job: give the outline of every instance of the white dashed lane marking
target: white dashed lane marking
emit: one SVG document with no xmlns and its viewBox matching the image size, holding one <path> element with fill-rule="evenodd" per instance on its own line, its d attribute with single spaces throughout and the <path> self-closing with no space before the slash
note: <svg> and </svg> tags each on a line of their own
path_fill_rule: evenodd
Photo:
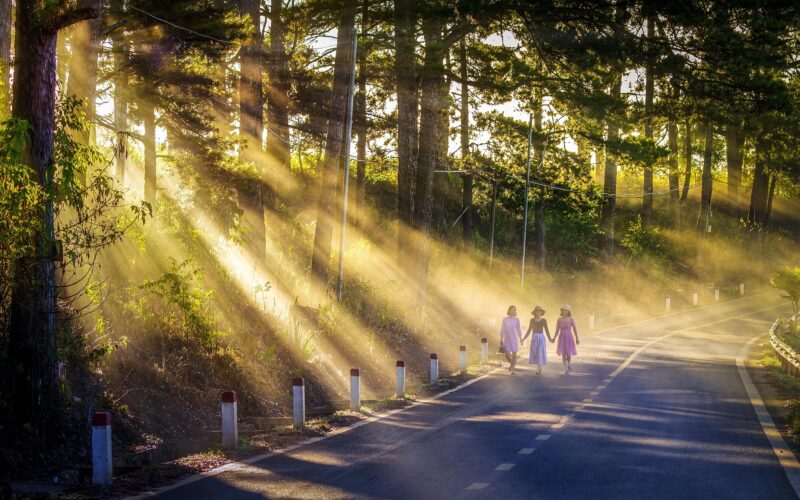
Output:
<svg viewBox="0 0 800 500">
<path fill-rule="evenodd" d="M 548 434 L 541 434 L 536 437 L 536 440 L 541 441 L 542 441 L 546 440 L 550 438 L 550 435 Z"/>
<path fill-rule="evenodd" d="M 593 399 L 585 399 L 584 398 L 583 403 L 592 403 L 593 401 Z"/>
<path fill-rule="evenodd" d="M 476 482 L 471 484 L 465 489 L 470 490 L 480 490 L 484 489 L 489 486 L 489 483 L 486 483 Z"/>
<path fill-rule="evenodd" d="M 516 464 L 508 463 L 502 463 L 495 468 L 495 470 L 500 471 L 507 471 L 512 469 L 515 465 Z"/>
<path fill-rule="evenodd" d="M 527 455 L 532 454 L 535 449 L 536 448 L 522 448 L 518 453 L 518 454 Z"/>
</svg>

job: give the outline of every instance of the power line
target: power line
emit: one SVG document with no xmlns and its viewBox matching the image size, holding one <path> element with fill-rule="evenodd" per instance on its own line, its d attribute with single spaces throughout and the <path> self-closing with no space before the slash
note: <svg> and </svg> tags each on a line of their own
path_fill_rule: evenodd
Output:
<svg viewBox="0 0 800 500">
<path fill-rule="evenodd" d="M 529 183 L 535 185 L 549 189 L 565 192 L 583 194 L 585 191 L 540 182 L 530 179 Z M 481 169 L 464 169 L 462 170 L 435 170 L 435 173 L 481 173 L 489 175 L 497 175 L 493 172 L 491 172 Z M 601 193 L 604 198 L 642 198 L 643 194 L 612 194 Z M 678 188 L 659 192 L 650 193 L 648 196 L 656 197 L 669 195 L 674 192 L 680 192 L 682 188 Z M 702 183 L 697 183 L 688 187 L 688 189 L 693 189 L 702 185 Z"/>
<path fill-rule="evenodd" d="M 195 35 L 204 38 L 215 41 L 220 43 L 234 45 L 235 43 L 228 40 L 224 40 L 208 35 L 204 34 L 174 23 L 162 18 L 156 16 L 148 12 L 131 5 L 127 5 L 127 7 L 143 14 L 159 22 L 169 25 L 175 28 Z"/>
</svg>

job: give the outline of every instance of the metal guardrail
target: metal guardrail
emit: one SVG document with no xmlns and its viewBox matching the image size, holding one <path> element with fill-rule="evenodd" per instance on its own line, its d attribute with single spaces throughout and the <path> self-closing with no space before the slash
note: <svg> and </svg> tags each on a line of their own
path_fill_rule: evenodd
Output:
<svg viewBox="0 0 800 500">
<path fill-rule="evenodd" d="M 769 337 L 770 343 L 780 362 L 784 373 L 800 378 L 800 354 L 799 354 L 779 338 L 776 332 L 778 329 L 779 321 L 776 321 L 770 329 Z"/>
</svg>

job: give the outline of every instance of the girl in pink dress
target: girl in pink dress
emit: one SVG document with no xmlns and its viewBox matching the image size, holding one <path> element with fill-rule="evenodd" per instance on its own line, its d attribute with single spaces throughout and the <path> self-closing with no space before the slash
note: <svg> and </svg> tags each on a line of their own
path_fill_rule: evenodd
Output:
<svg viewBox="0 0 800 500">
<path fill-rule="evenodd" d="M 502 350 L 510 364 L 509 372 L 513 375 L 515 374 L 516 361 L 522 335 L 520 322 L 517 316 L 516 306 L 511 305 L 507 312 L 507 317 L 503 318 L 500 333 L 500 339 Z"/>
<path fill-rule="evenodd" d="M 553 342 L 557 341 L 557 355 L 561 355 L 565 370 L 565 374 L 571 373 L 571 357 L 577 355 L 576 344 L 579 344 L 578 334 L 575 322 L 571 314 L 571 310 L 569 305 L 565 305 L 561 307 L 561 316 L 557 321 Z"/>
</svg>

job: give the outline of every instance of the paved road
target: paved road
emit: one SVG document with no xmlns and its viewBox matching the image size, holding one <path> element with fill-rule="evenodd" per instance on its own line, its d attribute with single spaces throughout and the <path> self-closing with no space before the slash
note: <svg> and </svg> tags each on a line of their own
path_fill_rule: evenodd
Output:
<svg viewBox="0 0 800 500">
<path fill-rule="evenodd" d="M 758 422 L 736 368 L 735 358 L 747 340 L 766 330 L 777 313 L 787 313 L 770 294 L 678 314 L 583 337 L 572 375 L 565 376 L 551 344 L 550 363 L 541 377 L 528 370 L 516 377 L 498 372 L 437 400 L 281 455 L 163 492 L 163 498 L 512 498 L 743 498 L 795 498 L 794 492 Z"/>
</svg>

